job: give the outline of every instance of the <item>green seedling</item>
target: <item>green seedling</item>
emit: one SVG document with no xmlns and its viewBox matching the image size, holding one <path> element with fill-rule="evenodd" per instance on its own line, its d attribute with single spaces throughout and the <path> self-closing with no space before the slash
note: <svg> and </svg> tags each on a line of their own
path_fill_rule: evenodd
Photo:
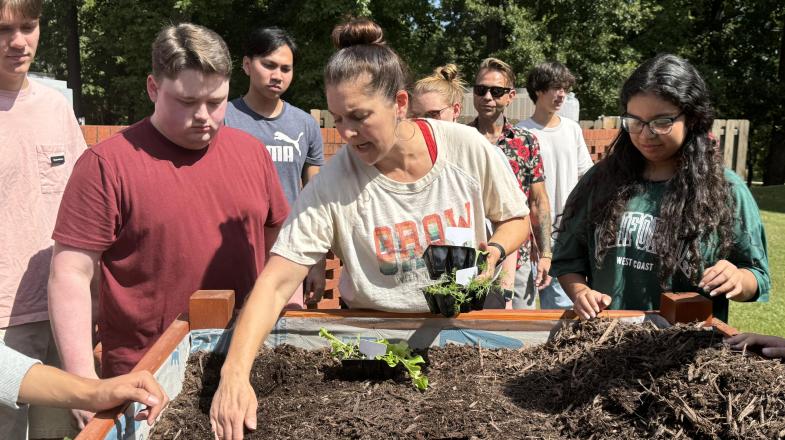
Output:
<svg viewBox="0 0 785 440">
<path fill-rule="evenodd" d="M 401 363 L 407 371 L 413 385 L 418 389 L 423 391 L 427 389 L 429 384 L 427 376 L 422 373 L 420 365 L 425 363 L 424 359 L 419 355 L 414 356 L 406 342 L 402 341 L 395 344 L 392 344 L 385 340 L 378 341 L 387 345 L 387 353 L 382 356 L 377 356 L 377 359 L 386 361 L 389 366 L 392 368 Z"/>
<path fill-rule="evenodd" d="M 429 295 L 442 295 L 455 297 L 453 314 L 456 315 L 460 312 L 460 308 L 462 304 L 470 302 L 471 298 L 468 296 L 464 287 L 455 282 L 455 273 L 453 272 L 452 274 L 443 276 L 441 280 L 435 284 L 425 287 L 425 293 Z"/>
<path fill-rule="evenodd" d="M 486 251 L 477 250 L 475 256 L 474 266 L 478 268 L 478 273 L 483 273 L 487 268 L 487 256 L 490 252 Z M 481 256 L 485 256 L 486 258 L 478 265 L 478 261 Z"/>
<path fill-rule="evenodd" d="M 474 277 L 467 286 L 466 289 L 467 291 L 472 293 L 476 298 L 484 298 L 490 291 L 496 283 L 493 278 L 487 277 Z"/>
<path fill-rule="evenodd" d="M 359 352 L 359 337 L 355 343 L 347 344 L 340 340 L 323 328 L 321 328 L 319 334 L 320 337 L 327 339 L 330 342 L 332 355 L 339 360 L 362 359 L 365 357 Z"/>
<path fill-rule="evenodd" d="M 393 369 L 400 363 L 406 370 L 414 386 L 420 390 L 426 390 L 428 386 L 428 378 L 422 373 L 420 365 L 425 363 L 424 359 L 419 355 L 414 356 L 407 343 L 403 341 L 393 344 L 384 339 L 373 341 L 379 343 L 386 345 L 386 353 L 383 355 L 376 356 L 375 360 L 385 361 Z M 339 360 L 356 359 L 365 359 L 365 356 L 359 352 L 359 342 L 350 344 L 345 343 L 337 338 L 324 328 L 321 328 L 319 332 L 320 337 L 327 339 L 331 345 L 333 357 Z"/>
</svg>

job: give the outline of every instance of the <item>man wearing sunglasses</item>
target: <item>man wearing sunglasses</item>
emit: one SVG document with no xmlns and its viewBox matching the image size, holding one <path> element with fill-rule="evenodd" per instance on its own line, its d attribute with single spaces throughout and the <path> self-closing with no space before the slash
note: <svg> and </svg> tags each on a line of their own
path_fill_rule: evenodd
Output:
<svg viewBox="0 0 785 440">
<path fill-rule="evenodd" d="M 519 251 L 515 281 L 515 293 L 512 306 L 516 309 L 534 308 L 535 287 L 540 290 L 550 283 L 549 273 L 551 253 L 551 216 L 539 144 L 534 134 L 526 129 L 513 127 L 504 116 L 504 112 L 515 97 L 515 76 L 511 67 L 503 61 L 493 58 L 487 58 L 480 65 L 473 88 L 473 103 L 478 115 L 469 125 L 478 129 L 492 144 L 496 145 L 504 152 L 521 187 L 528 199 L 533 231 L 533 239 L 525 243 Z M 530 249 L 535 249 L 533 260 L 537 262 L 537 273 L 532 274 Z"/>
<path fill-rule="evenodd" d="M 532 131 L 538 138 L 544 163 L 544 172 L 547 177 L 545 185 L 550 203 L 552 221 L 557 222 L 564 209 L 568 196 L 581 178 L 593 164 L 580 127 L 576 122 L 558 115 L 569 91 L 575 85 L 575 78 L 565 65 L 552 61 L 542 63 L 534 67 L 528 74 L 526 85 L 527 93 L 535 104 L 535 111 L 531 118 L 521 122 L 517 126 Z M 542 309 L 558 309 L 571 308 L 573 304 L 555 278 L 549 285 L 540 291 L 540 304 Z"/>
</svg>

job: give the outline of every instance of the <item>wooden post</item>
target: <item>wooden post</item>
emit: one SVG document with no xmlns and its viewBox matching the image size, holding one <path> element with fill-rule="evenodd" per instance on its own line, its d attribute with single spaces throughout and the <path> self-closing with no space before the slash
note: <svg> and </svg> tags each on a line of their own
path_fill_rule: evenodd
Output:
<svg viewBox="0 0 785 440">
<path fill-rule="evenodd" d="M 679 323 L 688 323 L 696 321 L 710 321 L 712 317 L 713 304 L 712 301 L 695 292 L 681 293 L 676 293 L 668 292 L 661 295 L 660 309 L 660 313 L 666 320 L 672 324 Z"/>
<path fill-rule="evenodd" d="M 740 120 L 738 127 L 738 139 L 736 143 L 736 162 L 734 165 L 734 169 L 738 175 L 747 180 L 748 171 L 747 166 L 747 158 L 749 138 L 749 120 Z"/>
<path fill-rule="evenodd" d="M 723 144 L 720 149 L 723 153 L 724 167 L 735 170 L 734 163 L 734 149 L 737 131 L 738 121 L 736 120 L 727 120 L 725 128 L 725 136 Z"/>
<path fill-rule="evenodd" d="M 320 127 L 323 127 L 324 123 L 321 117 L 321 111 L 318 109 L 311 109 L 310 112 L 311 116 L 316 120 Z"/>
<path fill-rule="evenodd" d="M 235 303 L 234 290 L 199 290 L 192 294 L 189 303 L 189 312 L 188 319 L 191 330 L 214 328 L 226 328 L 231 320 L 233 315 Z"/>
<path fill-rule="evenodd" d="M 333 128 L 334 126 L 334 119 L 332 115 L 332 114 L 327 111 L 325 111 L 321 113 L 321 115 L 323 120 L 323 124 L 324 128 Z"/>
</svg>

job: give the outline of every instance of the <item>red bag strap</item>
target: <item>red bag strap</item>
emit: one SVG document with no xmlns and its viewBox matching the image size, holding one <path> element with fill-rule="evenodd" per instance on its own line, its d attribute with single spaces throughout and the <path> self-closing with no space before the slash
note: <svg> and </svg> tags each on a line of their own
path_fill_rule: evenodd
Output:
<svg viewBox="0 0 785 440">
<path fill-rule="evenodd" d="M 434 139 L 430 128 L 428 124 L 424 120 L 420 119 L 415 119 L 416 124 L 418 125 L 422 133 L 426 143 L 429 153 L 432 164 L 434 164 L 436 160 L 437 156 L 437 146 Z"/>
</svg>

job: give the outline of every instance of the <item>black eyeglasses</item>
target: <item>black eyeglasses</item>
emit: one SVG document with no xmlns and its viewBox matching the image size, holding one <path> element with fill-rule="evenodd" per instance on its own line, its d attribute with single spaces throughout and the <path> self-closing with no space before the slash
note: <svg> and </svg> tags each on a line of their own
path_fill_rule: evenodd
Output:
<svg viewBox="0 0 785 440">
<path fill-rule="evenodd" d="M 423 118 L 440 119 L 441 113 L 445 110 L 451 107 L 451 105 L 450 105 L 438 110 L 433 110 L 427 111 L 417 114 L 411 113 L 411 117 L 419 118 Z"/>
<path fill-rule="evenodd" d="M 638 134 L 642 132 L 644 127 L 648 127 L 651 133 L 659 135 L 668 135 L 672 131 L 673 123 L 685 113 L 681 112 L 673 117 L 658 118 L 650 121 L 644 121 L 636 117 L 627 115 L 621 117 L 622 128 L 631 134 Z"/>
<path fill-rule="evenodd" d="M 490 89 L 491 96 L 494 98 L 499 98 L 508 93 L 513 89 L 508 87 L 491 86 L 481 85 L 478 84 L 473 86 L 473 93 L 477 96 L 481 97 L 486 95 L 486 94 Z"/>
</svg>

